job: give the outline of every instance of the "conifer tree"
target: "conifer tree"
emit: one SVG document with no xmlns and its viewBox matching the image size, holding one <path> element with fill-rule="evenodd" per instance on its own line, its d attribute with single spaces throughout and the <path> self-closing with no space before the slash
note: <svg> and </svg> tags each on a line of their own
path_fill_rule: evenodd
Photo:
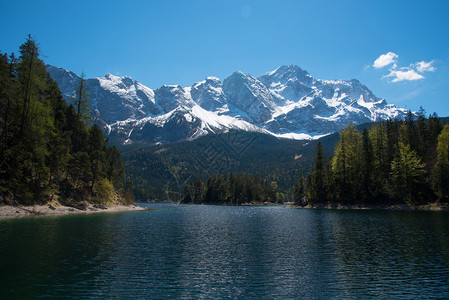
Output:
<svg viewBox="0 0 449 300">
<path fill-rule="evenodd" d="M 116 187 L 120 187 L 125 177 L 124 165 L 119 150 L 114 146 L 106 148 L 106 159 L 105 174 L 111 183 Z"/>
<path fill-rule="evenodd" d="M 92 176 L 91 181 L 91 191 L 97 181 L 105 177 L 106 175 L 105 171 L 106 163 L 106 143 L 102 132 L 98 125 L 94 124 L 89 130 L 88 145 L 90 156 L 91 172 Z"/>
<path fill-rule="evenodd" d="M 323 203 L 327 201 L 327 196 L 326 181 L 327 177 L 326 170 L 326 163 L 323 148 L 320 140 L 317 145 L 313 169 L 311 175 L 311 183 L 310 190 L 311 202 L 316 203 Z"/>
<path fill-rule="evenodd" d="M 388 146 L 387 135 L 385 132 L 386 127 L 382 122 L 371 127 L 368 134 L 372 148 L 373 161 L 372 162 L 372 184 L 374 188 L 373 193 L 375 198 L 380 198 L 386 194 L 385 187 L 389 177 L 390 168 L 390 164 L 388 156 Z"/>
<path fill-rule="evenodd" d="M 293 192 L 293 196 L 295 204 L 296 205 L 303 205 L 303 203 L 302 201 L 305 195 L 305 191 L 304 178 L 303 173 L 301 172 L 296 184 L 295 184 Z"/>
<path fill-rule="evenodd" d="M 72 102 L 76 110 L 76 115 L 87 124 L 88 124 L 91 117 L 89 113 L 90 106 L 90 102 L 86 89 L 86 83 L 85 76 L 84 72 L 82 72 L 79 84 L 77 88 L 76 89 L 76 94 L 74 98 L 72 98 Z"/>
<path fill-rule="evenodd" d="M 449 202 L 449 125 L 445 125 L 441 133 L 438 137 L 437 154 L 437 161 L 434 168 L 432 179 L 432 185 L 435 192 L 439 200 L 445 202 Z"/>
<path fill-rule="evenodd" d="M 227 198 L 227 192 L 228 190 L 226 182 L 221 175 L 212 174 L 208 179 L 207 182 L 207 191 L 205 197 L 205 202 L 208 203 L 221 203 L 226 202 Z"/>
<path fill-rule="evenodd" d="M 356 199 L 360 197 L 360 191 L 362 190 L 363 182 L 362 165 L 363 167 L 363 147 L 362 136 L 353 125 L 350 125 L 340 133 L 340 139 L 337 144 L 334 157 L 332 159 L 332 172 L 335 178 L 335 185 L 337 196 L 337 198 L 350 200 L 351 199 Z"/>
<path fill-rule="evenodd" d="M 371 142 L 368 135 L 368 130 L 364 127 L 362 134 L 362 161 L 361 170 L 362 176 L 361 180 L 362 182 L 361 197 L 361 201 L 367 202 L 371 201 L 373 193 L 374 188 L 372 179 L 373 161 L 373 150 Z"/>
<path fill-rule="evenodd" d="M 47 158 L 47 163 L 49 167 L 50 174 L 49 175 L 49 185 L 53 188 L 54 184 L 59 180 L 61 180 L 64 172 L 70 159 L 70 143 L 69 134 L 63 130 L 66 124 L 66 117 L 67 105 L 62 96 L 56 82 L 52 80 L 49 74 L 47 74 L 46 83 L 46 88 L 44 92 L 44 97 L 49 101 L 52 108 L 52 117 L 54 126 L 53 131 L 49 132 L 49 142 L 48 144 L 50 152 Z"/>
<path fill-rule="evenodd" d="M 398 199 L 403 199 L 408 204 L 418 204 L 423 188 L 422 186 L 424 182 L 424 164 L 414 150 L 411 149 L 410 145 L 400 142 L 399 142 L 396 154 L 391 164 L 391 175 L 392 195 Z"/>
<path fill-rule="evenodd" d="M 32 196 L 35 200 L 41 198 L 46 192 L 49 175 L 49 169 L 45 162 L 49 154 L 48 147 L 51 132 L 53 131 L 53 121 L 51 117 L 51 104 L 41 93 L 45 89 L 47 74 L 43 63 L 39 58 L 39 50 L 35 41 L 29 36 L 27 40 L 20 48 L 21 55 L 17 64 L 18 86 L 18 97 L 22 100 L 20 108 L 20 122 L 18 135 L 13 138 L 16 140 L 17 151 L 15 151 L 15 156 L 16 162 L 13 168 L 19 171 L 17 181 L 21 186 L 18 190 L 27 191 L 27 200 Z"/>
</svg>

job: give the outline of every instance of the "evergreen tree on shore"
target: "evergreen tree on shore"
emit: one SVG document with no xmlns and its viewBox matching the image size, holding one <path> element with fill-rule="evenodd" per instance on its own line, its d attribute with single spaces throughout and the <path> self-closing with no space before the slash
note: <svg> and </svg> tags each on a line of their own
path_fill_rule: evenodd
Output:
<svg viewBox="0 0 449 300">
<path fill-rule="evenodd" d="M 336 145 L 334 155 L 331 160 L 331 170 L 325 173 L 325 164 L 318 146 L 314 164 L 312 170 L 307 179 L 306 192 L 308 202 L 314 204 L 325 204 L 331 202 L 342 204 L 399 204 L 420 205 L 437 201 L 449 202 L 449 125 L 442 127 L 440 119 L 434 114 L 425 119 L 422 111 L 417 117 L 410 113 L 404 121 L 392 120 L 376 124 L 361 133 L 351 124 L 340 133 L 340 138 Z"/>
<path fill-rule="evenodd" d="M 258 203 L 271 202 L 269 203 L 283 202 L 284 198 L 284 194 L 279 192 L 276 194 L 273 182 L 269 183 L 259 176 L 246 174 L 236 175 L 232 172 L 226 176 L 215 174 L 210 175 L 205 185 L 200 178 L 193 180 L 184 188 L 183 195 L 181 199 L 181 203 L 212 204 L 223 204 L 240 205 L 248 203 Z"/>
<path fill-rule="evenodd" d="M 88 128 L 88 101 L 82 79 L 76 110 L 72 105 L 67 106 L 56 83 L 52 80 L 39 56 L 39 46 L 29 35 L 24 44 L 20 46 L 20 57 L 16 60 L 14 55 L 9 56 L 0 53 L 0 102 L 1 106 L 0 119 L 0 200 L 9 203 L 17 202 L 25 204 L 43 203 L 56 198 L 62 201 L 71 202 L 90 200 L 105 202 L 115 201 L 115 197 L 109 197 L 123 190 L 122 184 L 124 176 L 123 165 L 120 154 L 116 148 L 107 146 L 103 133 L 97 125 Z M 109 195 L 107 199 L 101 199 L 105 195 Z"/>
<path fill-rule="evenodd" d="M 327 187 L 326 181 L 328 178 L 326 167 L 327 163 L 325 159 L 324 154 L 323 148 L 321 142 L 318 142 L 316 149 L 315 159 L 313 168 L 310 176 L 309 197 L 311 202 L 316 203 L 322 203 L 327 201 L 329 193 L 329 189 Z"/>
<path fill-rule="evenodd" d="M 446 125 L 438 137 L 437 152 L 437 161 L 433 170 L 432 183 L 433 188 L 440 201 L 445 202 L 449 202 L 449 125 Z"/>
</svg>

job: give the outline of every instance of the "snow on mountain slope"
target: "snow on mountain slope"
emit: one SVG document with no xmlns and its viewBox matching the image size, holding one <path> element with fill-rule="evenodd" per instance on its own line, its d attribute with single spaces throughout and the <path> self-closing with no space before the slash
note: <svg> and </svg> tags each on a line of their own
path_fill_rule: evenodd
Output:
<svg viewBox="0 0 449 300">
<path fill-rule="evenodd" d="M 125 120 L 131 118 L 141 118 L 151 114 L 156 115 L 160 113 L 160 109 L 155 103 L 155 95 L 152 90 L 127 76 L 123 77 L 118 77 L 108 73 L 105 77 L 101 78 L 87 79 L 86 89 L 90 93 L 89 97 L 92 101 L 92 105 L 96 111 L 98 116 L 106 123 L 110 123 L 119 120 Z"/>
<path fill-rule="evenodd" d="M 387 103 L 384 99 L 377 98 L 369 89 L 357 80 L 326 80 L 314 79 L 309 73 L 297 66 L 292 65 L 280 67 L 257 78 L 237 71 L 223 81 L 214 77 L 208 77 L 203 81 L 197 82 L 191 87 L 182 87 L 178 85 L 164 85 L 154 91 L 127 76 L 121 77 L 108 74 L 104 77 L 88 79 L 86 86 L 92 105 L 92 114 L 99 123 L 103 124 L 108 135 L 125 143 L 131 143 L 135 141 L 148 142 L 171 142 L 194 139 L 206 134 L 223 132 L 233 129 L 271 134 L 282 138 L 305 139 L 316 138 L 339 130 L 350 123 L 358 124 L 392 118 L 402 118 L 407 114 L 406 110 Z M 48 65 L 47 70 L 59 86 L 66 99 L 73 97 L 81 79 L 72 72 Z"/>
<path fill-rule="evenodd" d="M 266 124 L 264 128 L 277 134 L 296 133 L 306 133 L 314 136 L 321 135 L 340 130 L 350 122 L 357 124 L 391 118 L 402 117 L 406 114 L 406 110 L 387 104 L 385 100 L 375 97 L 371 91 L 357 80 L 314 80 L 310 74 L 296 66 L 283 66 L 258 78 L 269 87 L 280 108 Z"/>
<path fill-rule="evenodd" d="M 212 111 L 219 111 L 224 112 L 228 111 L 227 106 L 227 100 L 225 95 L 223 91 L 222 83 L 218 78 L 214 77 L 207 77 L 206 80 L 196 83 L 192 86 L 190 91 L 192 99 L 199 105 L 205 109 Z"/>
<path fill-rule="evenodd" d="M 151 114 L 156 115 L 160 113 L 160 109 L 155 103 L 154 91 L 127 76 L 123 77 L 118 77 L 111 74 L 108 74 L 101 78 L 92 78 L 86 80 L 86 87 L 92 108 L 91 114 L 96 118 L 101 120 L 107 124 L 120 120 L 125 120 L 129 118 L 141 118 Z M 75 96 L 75 91 L 80 82 L 80 77 L 73 73 L 64 69 L 46 65 L 47 70 L 55 81 L 57 82 L 64 97 L 70 102 L 70 98 Z"/>
<path fill-rule="evenodd" d="M 228 103 L 241 111 L 245 112 L 245 115 L 239 117 L 258 125 L 261 125 L 271 118 L 272 113 L 276 111 L 276 105 L 270 92 L 266 86 L 256 78 L 238 71 L 232 74 L 231 76 L 224 80 L 223 87 L 224 92 L 228 100 Z"/>
</svg>

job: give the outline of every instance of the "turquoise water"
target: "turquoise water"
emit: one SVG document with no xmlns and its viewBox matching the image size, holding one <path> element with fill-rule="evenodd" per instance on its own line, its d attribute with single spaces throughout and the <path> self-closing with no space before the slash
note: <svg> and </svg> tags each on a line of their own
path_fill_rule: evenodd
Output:
<svg viewBox="0 0 449 300">
<path fill-rule="evenodd" d="M 0 221 L 0 298 L 90 298 L 332 298 L 449 298 L 449 212 L 309 210 L 278 207 L 239 207 L 155 204 L 146 204 L 157 210 L 151 211 L 95 215 L 33 218 Z"/>
</svg>

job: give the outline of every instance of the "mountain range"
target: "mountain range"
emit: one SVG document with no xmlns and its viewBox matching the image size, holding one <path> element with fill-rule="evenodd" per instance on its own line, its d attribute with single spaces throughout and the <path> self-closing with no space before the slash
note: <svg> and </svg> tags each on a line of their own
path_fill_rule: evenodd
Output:
<svg viewBox="0 0 449 300">
<path fill-rule="evenodd" d="M 278 137 L 302 140 L 317 138 L 338 131 L 350 123 L 359 124 L 384 120 L 390 118 L 402 118 L 407 114 L 407 110 L 387 103 L 385 99 L 378 98 L 364 85 L 357 80 L 327 80 L 315 79 L 306 71 L 294 65 L 280 67 L 259 77 L 255 77 L 238 71 L 222 81 L 215 77 L 208 77 L 204 80 L 195 83 L 190 87 L 182 87 L 178 85 L 166 85 L 154 90 L 127 76 L 121 77 L 109 74 L 99 78 L 86 79 L 86 87 L 92 107 L 91 114 L 97 124 L 101 125 L 108 137 L 122 144 L 143 143 L 164 143 L 195 139 L 210 133 L 221 133 L 233 130 L 262 133 Z M 68 100 L 74 96 L 81 79 L 73 72 L 46 64 L 47 71 L 58 84 L 63 95 Z"/>
</svg>

